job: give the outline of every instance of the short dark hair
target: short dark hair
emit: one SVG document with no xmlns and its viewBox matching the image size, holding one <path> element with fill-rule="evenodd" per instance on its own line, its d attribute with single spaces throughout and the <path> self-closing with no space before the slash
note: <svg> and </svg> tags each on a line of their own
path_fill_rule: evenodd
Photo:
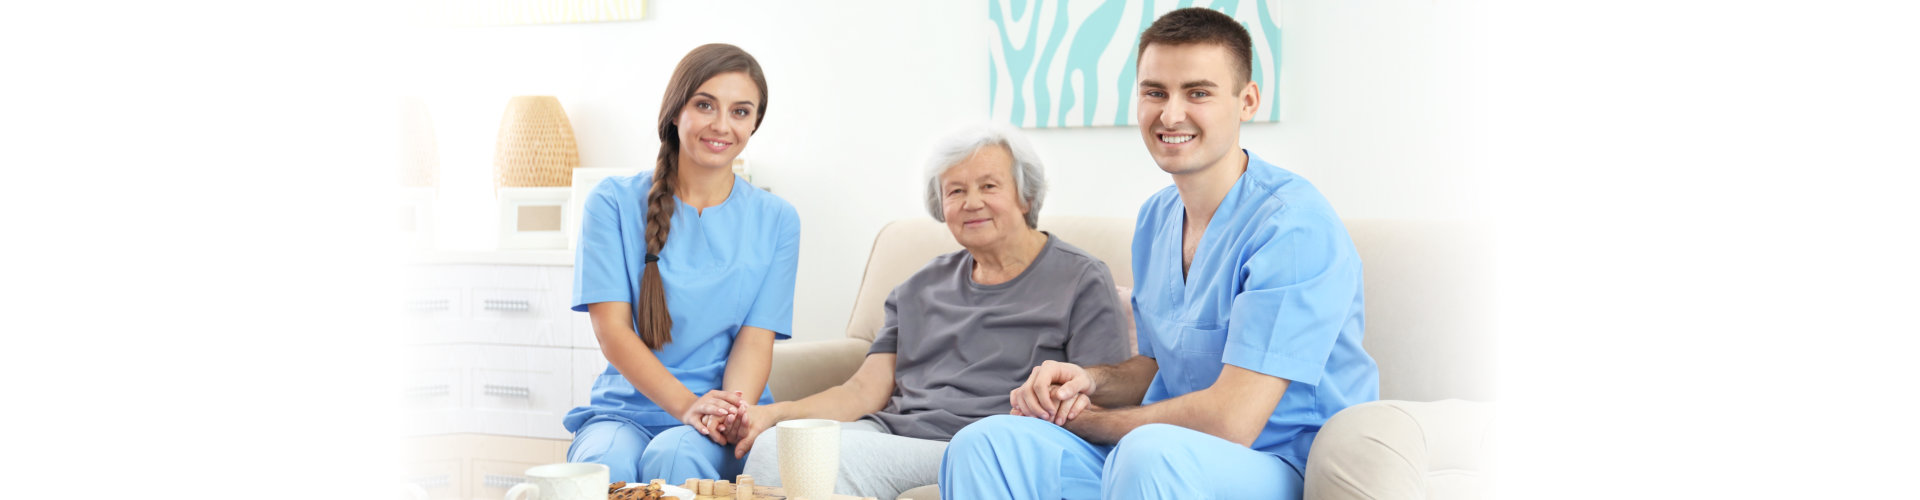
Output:
<svg viewBox="0 0 1920 500">
<path fill-rule="evenodd" d="M 1189 7 L 1172 11 L 1160 17 L 1141 34 L 1135 62 L 1151 44 L 1173 45 L 1210 44 L 1222 46 L 1235 58 L 1235 69 L 1240 89 L 1251 80 L 1251 37 L 1247 29 L 1230 16 L 1220 12 L 1200 7 Z"/>
</svg>

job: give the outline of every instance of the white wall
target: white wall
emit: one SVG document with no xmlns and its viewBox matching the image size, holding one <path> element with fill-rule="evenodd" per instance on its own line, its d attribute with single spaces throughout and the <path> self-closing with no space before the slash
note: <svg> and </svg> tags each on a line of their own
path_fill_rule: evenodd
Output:
<svg viewBox="0 0 1920 500">
<path fill-rule="evenodd" d="M 841 336 L 872 236 L 887 220 L 923 216 L 918 169 L 928 142 L 957 122 L 986 118 L 986 3 L 977 1 L 913 2 L 863 0 L 826 3 L 654 0 L 644 21 L 598 24 L 421 30 L 411 73 L 403 75 L 403 93 L 425 97 L 435 120 L 443 172 L 438 246 L 445 249 L 478 250 L 492 247 L 490 168 L 494 133 L 509 95 L 557 95 L 569 112 L 585 166 L 651 166 L 658 144 L 651 126 L 671 68 L 686 51 L 704 42 L 737 44 L 757 56 L 769 76 L 770 106 L 764 124 L 743 154 L 753 163 L 755 181 L 796 205 L 804 224 L 795 324 L 796 339 Z M 1316 183 L 1348 218 L 1476 218 L 1477 181 L 1468 165 L 1463 111 L 1467 106 L 1451 11 L 1442 3 L 1406 0 L 1386 2 L 1282 2 L 1283 121 L 1245 126 L 1242 145 Z M 1132 217 L 1145 196 L 1170 183 L 1145 154 L 1135 128 L 1031 129 L 1054 182 L 1043 213 Z"/>
</svg>

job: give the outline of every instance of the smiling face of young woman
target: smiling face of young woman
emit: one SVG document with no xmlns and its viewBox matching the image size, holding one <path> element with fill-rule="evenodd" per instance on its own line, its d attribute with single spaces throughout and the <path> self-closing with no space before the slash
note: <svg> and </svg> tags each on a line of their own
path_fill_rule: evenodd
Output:
<svg viewBox="0 0 1920 500">
<path fill-rule="evenodd" d="M 730 72 L 717 75 L 700 84 L 674 121 L 680 140 L 679 164 L 684 167 L 727 169 L 744 148 L 756 127 L 760 90 L 746 73 Z"/>
</svg>

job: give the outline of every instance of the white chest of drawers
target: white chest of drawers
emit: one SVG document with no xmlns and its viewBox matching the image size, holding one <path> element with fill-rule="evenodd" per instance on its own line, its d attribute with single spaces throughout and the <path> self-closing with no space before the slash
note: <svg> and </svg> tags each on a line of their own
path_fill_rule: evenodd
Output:
<svg viewBox="0 0 1920 500">
<path fill-rule="evenodd" d="M 570 311 L 573 276 L 570 252 L 503 252 L 434 255 L 410 268 L 408 301 L 410 373 L 402 388 L 406 403 L 405 420 L 411 454 L 408 478 L 436 499 L 498 498 L 529 466 L 563 461 L 570 437 L 561 420 L 570 409 L 586 404 L 593 379 L 606 366 L 585 313 Z"/>
</svg>

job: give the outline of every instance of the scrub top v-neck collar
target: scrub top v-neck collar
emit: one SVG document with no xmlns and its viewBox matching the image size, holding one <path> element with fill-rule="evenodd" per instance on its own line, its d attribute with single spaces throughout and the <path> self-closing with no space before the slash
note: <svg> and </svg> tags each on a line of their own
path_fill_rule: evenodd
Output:
<svg viewBox="0 0 1920 500">
<path fill-rule="evenodd" d="M 680 209 L 689 210 L 695 219 L 701 219 L 707 216 L 706 211 L 719 209 L 730 204 L 739 192 L 738 192 L 744 182 L 736 175 L 730 175 L 733 182 L 727 197 L 722 199 L 720 203 L 707 207 L 703 209 L 694 207 L 682 200 L 678 194 L 673 194 L 673 200 Z"/>
<path fill-rule="evenodd" d="M 1180 272 L 1169 273 L 1174 288 L 1181 291 L 1180 295 L 1183 304 L 1191 300 L 1193 291 L 1188 286 L 1190 280 L 1188 276 L 1193 269 L 1201 267 L 1202 259 L 1210 254 L 1211 247 L 1217 244 L 1216 225 L 1212 221 L 1221 220 L 1222 214 L 1230 214 L 1236 208 L 1249 172 L 1244 169 L 1232 185 L 1212 214 L 1207 227 L 1202 234 L 1191 263 L 1184 262 L 1184 241 L 1187 219 L 1183 197 L 1176 196 L 1182 214 L 1179 218 L 1167 217 L 1167 234 L 1178 234 L 1180 238 L 1171 238 L 1174 251 L 1168 252 L 1175 261 L 1173 268 Z M 1251 154 L 1242 149 L 1242 153 L 1250 164 L 1253 160 Z M 1209 265 L 1212 259 L 1208 259 Z"/>
</svg>

